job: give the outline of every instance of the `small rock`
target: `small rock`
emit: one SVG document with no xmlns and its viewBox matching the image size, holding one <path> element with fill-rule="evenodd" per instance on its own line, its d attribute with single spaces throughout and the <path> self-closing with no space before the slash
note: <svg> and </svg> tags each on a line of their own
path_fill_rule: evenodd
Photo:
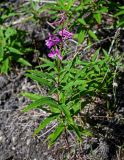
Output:
<svg viewBox="0 0 124 160">
<path fill-rule="evenodd" d="M 1 89 L 8 83 L 7 78 L 3 77 L 5 76 L 0 76 L 0 87 Z"/>
<path fill-rule="evenodd" d="M 29 139 L 27 139 L 27 145 L 29 145 L 31 140 Z"/>
</svg>

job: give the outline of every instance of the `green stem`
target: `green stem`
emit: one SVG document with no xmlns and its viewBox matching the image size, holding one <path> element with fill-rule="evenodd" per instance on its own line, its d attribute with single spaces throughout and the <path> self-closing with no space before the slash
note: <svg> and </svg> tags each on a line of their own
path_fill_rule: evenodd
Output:
<svg viewBox="0 0 124 160">
<path fill-rule="evenodd" d="M 58 64 L 57 68 L 58 66 L 58 79 L 57 83 L 58 91 L 57 95 L 58 97 L 57 96 L 58 102 L 58 104 L 60 100 L 59 97 L 59 92 L 60 80 L 60 62 L 59 58 L 57 62 L 58 62 L 57 66 Z"/>
</svg>

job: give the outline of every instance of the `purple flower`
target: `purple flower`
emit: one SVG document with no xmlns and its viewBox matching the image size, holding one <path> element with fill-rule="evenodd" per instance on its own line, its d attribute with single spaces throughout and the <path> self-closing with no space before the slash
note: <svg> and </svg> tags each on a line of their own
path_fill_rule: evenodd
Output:
<svg viewBox="0 0 124 160">
<path fill-rule="evenodd" d="M 62 57 L 58 48 L 56 46 L 56 49 L 52 48 L 51 51 L 48 55 L 48 57 L 53 58 L 57 56 L 58 56 L 59 59 L 62 60 Z"/>
<path fill-rule="evenodd" d="M 74 34 L 70 32 L 65 29 L 61 30 L 63 31 L 59 31 L 59 35 L 63 37 L 63 39 L 71 39 L 73 35 Z"/>
<path fill-rule="evenodd" d="M 62 59 L 62 57 L 58 48 L 57 49 L 57 45 L 61 42 L 62 42 L 62 38 L 63 40 L 70 39 L 71 39 L 73 35 L 74 34 L 70 32 L 65 29 L 61 30 L 63 31 L 59 31 L 59 33 L 60 39 L 57 35 L 53 35 L 49 33 L 49 38 L 44 42 L 46 42 L 46 46 L 50 49 L 51 49 L 51 51 L 48 55 L 48 57 L 53 58 L 57 56 L 61 61 Z"/>
<path fill-rule="evenodd" d="M 49 32 L 49 39 L 44 42 L 46 42 L 46 46 L 50 49 L 52 47 L 56 45 L 61 41 L 57 36 L 53 35 L 52 36 Z"/>
</svg>

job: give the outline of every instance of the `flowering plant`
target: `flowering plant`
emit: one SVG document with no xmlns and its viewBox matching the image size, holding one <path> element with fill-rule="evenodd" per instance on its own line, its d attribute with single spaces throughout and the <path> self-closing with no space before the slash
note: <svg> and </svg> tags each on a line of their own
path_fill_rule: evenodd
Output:
<svg viewBox="0 0 124 160">
<path fill-rule="evenodd" d="M 85 113 L 83 111 L 84 107 L 88 106 L 93 100 L 93 97 L 100 95 L 108 97 L 107 96 L 112 86 L 111 86 L 114 76 L 112 70 L 116 64 L 116 62 L 111 56 L 107 54 L 105 50 L 103 52 L 104 55 L 103 58 L 98 58 L 99 56 L 100 49 L 96 50 L 93 57 L 88 61 L 83 61 L 79 55 L 78 57 L 77 50 L 75 56 L 71 60 L 67 60 L 64 56 L 66 54 L 66 50 L 64 48 L 66 41 L 73 38 L 73 34 L 67 30 L 68 26 L 65 27 L 65 20 L 68 20 L 65 16 L 67 12 L 71 7 L 73 0 L 69 0 L 70 4 L 69 6 L 62 1 L 64 6 L 64 10 L 61 5 L 59 6 L 63 11 L 62 18 L 58 21 L 51 23 L 56 26 L 56 25 L 60 24 L 62 29 L 57 32 L 58 33 L 52 34 L 49 33 L 49 37 L 45 41 L 47 46 L 49 50 L 48 59 L 41 58 L 42 63 L 43 64 L 37 67 L 42 69 L 42 71 L 36 70 L 32 70 L 28 71 L 26 75 L 32 79 L 38 82 L 43 86 L 48 87 L 48 96 L 44 96 L 30 93 L 23 93 L 23 95 L 31 99 L 33 102 L 24 108 L 23 111 L 26 112 L 32 109 L 39 108 L 48 113 L 46 118 L 40 123 L 39 127 L 35 130 L 34 135 L 38 134 L 40 131 L 52 122 L 56 123 L 52 131 L 48 136 L 47 140 L 49 140 L 49 146 L 53 145 L 62 134 L 65 134 L 65 138 L 69 149 L 69 143 L 68 138 L 73 135 L 74 140 L 76 136 L 80 141 L 85 136 L 92 136 L 89 128 L 85 124 L 84 119 L 86 119 Z M 51 61 L 51 58 L 55 60 Z"/>
<path fill-rule="evenodd" d="M 59 33 L 60 39 L 57 35 L 53 35 L 49 34 L 49 38 L 46 40 L 46 44 L 49 49 L 51 49 L 51 51 L 48 55 L 48 57 L 53 58 L 57 56 L 58 56 L 59 59 L 62 60 L 62 54 L 61 56 L 60 51 L 57 46 L 59 43 L 63 43 L 65 40 L 70 39 L 71 39 L 73 35 L 74 34 L 68 31 L 64 28 L 61 32 L 60 30 Z"/>
<path fill-rule="evenodd" d="M 49 144 L 50 146 L 54 144 L 60 136 L 64 133 L 66 138 L 67 146 L 70 146 L 68 139 L 72 133 L 75 138 L 75 136 L 80 140 L 85 136 L 92 136 L 90 129 L 89 130 L 83 121 L 82 116 L 86 117 L 83 112 L 84 107 L 92 102 L 92 96 L 98 96 L 101 92 L 101 94 L 106 96 L 110 89 L 111 84 L 113 79 L 113 75 L 110 68 L 115 65 L 113 60 L 110 56 L 106 54 L 104 59 L 98 59 L 99 50 L 98 49 L 92 58 L 90 62 L 82 61 L 79 56 L 74 57 L 73 59 L 68 61 L 63 59 L 60 52 L 55 43 L 55 44 L 48 55 L 50 58 L 54 58 L 56 56 L 55 60 L 51 62 L 50 60 L 42 58 L 43 64 L 38 67 L 42 68 L 46 72 L 35 70 L 30 70 L 26 75 L 32 79 L 38 82 L 43 86 L 47 86 L 48 90 L 48 96 L 44 96 L 30 93 L 23 93 L 23 95 L 31 99 L 33 102 L 23 109 L 24 113 L 32 109 L 39 108 L 43 110 L 48 113 L 48 116 L 40 123 L 39 127 L 35 130 L 34 135 L 38 134 L 42 129 L 52 122 L 55 122 L 55 126 L 54 131 L 48 136 L 47 140 L 49 140 Z M 48 44 L 48 41 L 45 42 Z M 61 41 L 57 43 L 61 43 Z"/>
</svg>

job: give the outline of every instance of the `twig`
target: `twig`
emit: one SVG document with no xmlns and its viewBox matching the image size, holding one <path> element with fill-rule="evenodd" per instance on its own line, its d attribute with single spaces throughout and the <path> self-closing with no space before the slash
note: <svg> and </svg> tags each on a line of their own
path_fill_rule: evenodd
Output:
<svg viewBox="0 0 124 160">
<path fill-rule="evenodd" d="M 41 135 L 37 137 L 40 138 L 44 136 L 53 130 L 58 124 L 57 123 L 49 129 L 44 133 Z"/>
<path fill-rule="evenodd" d="M 117 31 L 116 31 L 113 39 L 110 47 L 109 50 L 108 54 L 112 53 L 111 52 L 116 39 L 118 36 L 120 32 L 120 28 L 118 28 Z"/>
<path fill-rule="evenodd" d="M 68 130 L 68 132 L 74 141 L 75 141 L 75 138 L 72 133 Z"/>
<path fill-rule="evenodd" d="M 104 81 L 108 73 L 109 69 L 110 68 L 108 68 L 105 74 L 101 83 L 101 85 Z"/>
</svg>

